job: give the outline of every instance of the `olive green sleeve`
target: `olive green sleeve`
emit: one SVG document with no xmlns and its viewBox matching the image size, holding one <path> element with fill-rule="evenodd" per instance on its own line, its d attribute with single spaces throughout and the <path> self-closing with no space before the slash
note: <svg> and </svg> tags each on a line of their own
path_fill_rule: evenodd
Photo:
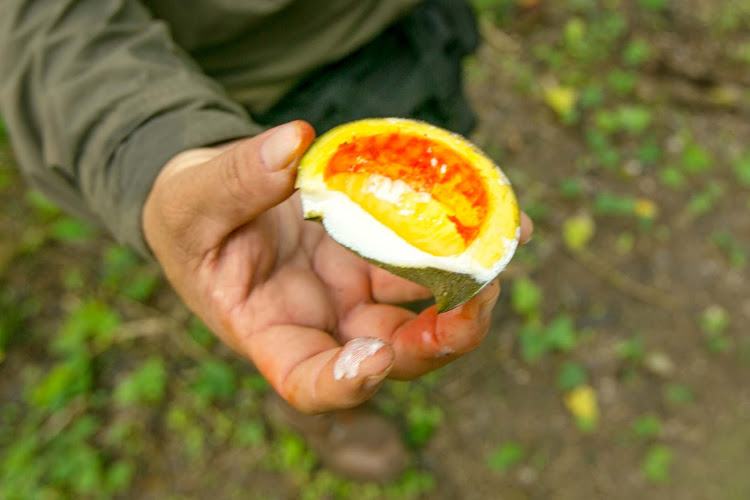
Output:
<svg viewBox="0 0 750 500">
<path fill-rule="evenodd" d="M 192 60 L 174 44 L 164 23 L 157 21 L 135 0 L 1 0 L 0 5 L 0 109 L 19 163 L 29 181 L 66 210 L 104 225 L 117 239 L 148 255 L 141 228 L 141 208 L 159 170 L 176 152 L 258 133 L 261 127 L 251 122 L 243 108 L 230 100 L 216 83 L 205 76 Z"/>
</svg>

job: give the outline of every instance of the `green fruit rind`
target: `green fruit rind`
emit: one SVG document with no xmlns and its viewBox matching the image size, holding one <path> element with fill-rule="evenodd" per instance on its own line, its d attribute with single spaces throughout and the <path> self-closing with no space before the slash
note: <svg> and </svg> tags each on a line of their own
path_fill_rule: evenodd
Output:
<svg viewBox="0 0 750 500">
<path fill-rule="evenodd" d="M 369 259 L 374 264 L 387 270 L 392 273 L 428 288 L 435 298 L 438 313 L 446 312 L 459 306 L 469 300 L 485 287 L 489 283 L 479 283 L 470 275 L 431 268 L 405 268 L 373 261 Z"/>
</svg>

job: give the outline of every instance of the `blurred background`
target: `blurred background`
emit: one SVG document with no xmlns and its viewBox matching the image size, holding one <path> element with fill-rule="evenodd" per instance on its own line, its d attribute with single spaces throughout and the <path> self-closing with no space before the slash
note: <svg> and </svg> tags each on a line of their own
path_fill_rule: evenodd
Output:
<svg viewBox="0 0 750 500">
<path fill-rule="evenodd" d="M 498 162 L 513 182 L 523 207 L 536 222 L 534 240 L 520 251 L 503 276 L 503 291 L 487 341 L 476 351 L 448 367 L 413 383 L 388 382 L 374 400 L 378 408 L 398 422 L 415 457 L 411 468 L 397 482 L 384 485 L 351 483 L 325 470 L 298 436 L 273 429 L 261 410 L 268 386 L 252 367 L 233 356 L 179 303 L 156 269 L 94 229 L 62 213 L 24 183 L 15 170 L 11 149 L 0 127 L 0 499 L 129 498 L 160 499 L 591 499 L 750 499 L 750 272 L 750 0 L 475 0 L 483 38 L 481 49 L 466 65 L 468 90 L 482 120 L 473 139 Z"/>
</svg>

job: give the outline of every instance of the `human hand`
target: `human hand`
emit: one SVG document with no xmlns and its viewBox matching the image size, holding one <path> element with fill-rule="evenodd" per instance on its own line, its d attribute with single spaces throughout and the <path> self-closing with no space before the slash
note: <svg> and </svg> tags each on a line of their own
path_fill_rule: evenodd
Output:
<svg viewBox="0 0 750 500">
<path fill-rule="evenodd" d="M 431 296 L 426 289 L 369 264 L 332 240 L 318 223 L 303 220 L 299 196 L 293 192 L 298 160 L 314 139 L 314 131 L 307 123 L 299 121 L 281 125 L 258 136 L 217 147 L 191 150 L 173 157 L 160 173 L 143 208 L 143 226 L 145 238 L 176 292 L 222 341 L 255 364 L 280 395 L 301 411 L 312 413 L 354 407 L 374 395 L 384 378 L 411 379 L 444 365 L 479 345 L 488 330 L 491 312 L 500 290 L 497 280 L 459 308 L 437 315 L 434 305 L 418 314 L 393 305 Z M 531 236 L 531 222 L 524 214 L 522 218 L 522 242 Z"/>
</svg>

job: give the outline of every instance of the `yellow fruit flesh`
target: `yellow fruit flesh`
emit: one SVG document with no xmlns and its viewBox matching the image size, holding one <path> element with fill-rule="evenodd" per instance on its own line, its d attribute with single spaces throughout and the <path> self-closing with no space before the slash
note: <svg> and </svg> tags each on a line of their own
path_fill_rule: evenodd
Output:
<svg viewBox="0 0 750 500">
<path fill-rule="evenodd" d="M 426 193 L 416 192 L 403 182 L 375 174 L 349 173 L 339 173 L 328 178 L 326 182 L 329 187 L 345 194 L 353 201 L 402 238 L 417 248 L 436 256 L 446 256 L 455 255 L 465 250 L 466 246 L 463 238 L 449 217 L 453 215 L 445 206 Z"/>
<path fill-rule="evenodd" d="M 441 142 L 416 134 L 386 133 L 354 137 L 338 146 L 326 166 L 324 176 L 327 187 L 342 192 L 378 220 L 416 248 L 436 256 L 451 256 L 463 252 L 480 230 L 487 211 L 487 193 L 484 179 L 460 153 Z"/>
</svg>

